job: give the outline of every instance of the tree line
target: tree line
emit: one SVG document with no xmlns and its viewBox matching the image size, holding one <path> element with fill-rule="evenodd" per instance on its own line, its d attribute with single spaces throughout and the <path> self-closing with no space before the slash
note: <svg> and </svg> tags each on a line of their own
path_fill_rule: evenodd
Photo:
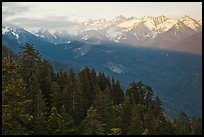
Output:
<svg viewBox="0 0 204 137">
<path fill-rule="evenodd" d="M 49 62 L 44 59 L 42 59 L 38 51 L 30 44 L 26 43 L 21 49 L 18 57 L 13 57 L 9 54 L 5 54 L 2 58 L 2 134 L 7 135 L 65 135 L 150 135 L 175 135 L 181 135 L 202 134 L 202 118 L 189 118 L 185 112 L 181 112 L 179 116 L 173 120 L 170 120 L 165 114 L 160 100 L 158 96 L 155 97 L 152 88 L 141 81 L 131 83 L 124 93 L 120 85 L 120 81 L 106 76 L 103 71 L 97 72 L 93 69 L 86 67 L 76 73 L 72 68 L 69 72 L 64 71 L 54 72 Z"/>
</svg>

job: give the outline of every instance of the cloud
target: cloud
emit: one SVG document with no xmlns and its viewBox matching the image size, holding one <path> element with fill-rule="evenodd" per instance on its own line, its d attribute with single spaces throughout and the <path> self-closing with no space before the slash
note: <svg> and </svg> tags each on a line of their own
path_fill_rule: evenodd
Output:
<svg viewBox="0 0 204 137">
<path fill-rule="evenodd" d="M 11 2 L 2 2 L 2 15 L 4 18 L 7 17 L 21 14 L 22 12 L 26 12 L 30 9 L 26 6 L 24 6 L 19 3 Z"/>
<path fill-rule="evenodd" d="M 10 22 L 14 22 L 14 24 L 19 25 L 23 24 L 22 28 L 23 27 L 32 28 L 42 28 L 53 29 L 51 30 L 56 29 L 61 29 L 73 27 L 78 23 L 76 22 L 70 21 L 69 22 L 68 17 L 64 16 L 46 16 L 48 17 L 40 18 L 35 18 L 21 17 L 15 18 L 10 20 Z"/>
</svg>

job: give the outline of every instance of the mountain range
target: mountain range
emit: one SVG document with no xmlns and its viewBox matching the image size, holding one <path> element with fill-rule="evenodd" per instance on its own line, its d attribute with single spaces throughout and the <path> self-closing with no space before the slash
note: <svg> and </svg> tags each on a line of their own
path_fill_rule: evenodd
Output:
<svg viewBox="0 0 204 137">
<path fill-rule="evenodd" d="M 145 16 L 141 18 L 132 17 L 130 18 L 125 18 L 123 15 L 115 17 L 113 20 L 100 19 L 94 20 L 89 19 L 85 21 L 80 23 L 74 27 L 74 32 L 70 32 L 66 30 L 61 31 L 57 29 L 55 33 L 50 33 L 48 29 L 42 28 L 38 31 L 31 33 L 42 39 L 51 43 L 58 44 L 68 43 L 75 40 L 81 41 L 85 43 L 98 44 L 102 42 L 112 42 L 116 43 L 125 44 L 138 47 L 138 46 L 168 49 L 178 51 L 191 52 L 199 54 L 202 54 L 202 46 L 198 44 L 195 47 L 193 43 L 184 42 L 189 40 L 186 39 L 190 39 L 190 41 L 197 41 L 200 37 L 196 35 L 202 35 L 202 20 L 196 20 L 186 15 L 178 19 L 171 19 L 165 16 L 159 16 L 155 17 L 149 16 Z M 2 28 L 2 34 L 8 30 L 6 28 Z"/>
<path fill-rule="evenodd" d="M 88 20 L 75 26 L 76 29 L 75 34 L 71 34 L 66 31 L 58 31 L 51 33 L 46 29 L 41 29 L 36 32 L 30 32 L 21 27 L 8 23 L 2 25 L 2 45 L 6 47 L 15 53 L 20 51 L 19 47 L 25 44 L 25 42 L 33 44 L 34 48 L 38 50 L 42 57 L 52 62 L 55 70 L 64 69 L 68 71 L 72 66 L 76 71 L 86 66 L 94 68 L 98 71 L 103 71 L 111 77 L 119 78 L 124 90 L 131 81 L 137 81 L 141 80 L 150 85 L 154 91 L 161 99 L 168 115 L 175 116 L 181 111 L 185 111 L 191 116 L 202 116 L 202 56 L 202 21 L 197 21 L 187 16 L 185 16 L 177 20 L 170 19 L 164 16 L 154 17 L 147 16 L 139 19 L 134 17 L 130 18 L 126 18 L 123 16 L 117 16 L 113 21 L 108 21 L 104 19 L 94 20 Z"/>
</svg>

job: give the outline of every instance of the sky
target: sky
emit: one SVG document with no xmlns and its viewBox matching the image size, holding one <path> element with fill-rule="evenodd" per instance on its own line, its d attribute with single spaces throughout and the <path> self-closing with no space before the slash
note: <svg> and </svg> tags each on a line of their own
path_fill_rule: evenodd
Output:
<svg viewBox="0 0 204 137">
<path fill-rule="evenodd" d="M 2 22 L 7 22 L 15 24 L 27 29 L 27 30 L 32 31 L 41 28 L 46 28 L 55 30 L 66 29 L 71 28 L 78 23 L 84 21 L 88 19 L 95 19 L 104 18 L 108 20 L 111 20 L 117 16 L 122 15 L 128 18 L 133 16 L 138 18 L 146 16 L 157 16 L 164 15 L 170 18 L 177 19 L 181 18 L 182 16 L 187 15 L 197 20 L 202 18 L 202 2 L 2 2 Z"/>
</svg>

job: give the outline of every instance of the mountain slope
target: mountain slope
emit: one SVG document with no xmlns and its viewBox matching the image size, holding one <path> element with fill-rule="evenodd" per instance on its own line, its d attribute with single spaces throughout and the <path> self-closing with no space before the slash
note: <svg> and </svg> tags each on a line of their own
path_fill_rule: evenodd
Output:
<svg viewBox="0 0 204 137">
<path fill-rule="evenodd" d="M 179 51 L 183 51 L 192 53 L 201 54 L 202 56 L 202 33 L 200 32 L 198 33 L 197 33 L 184 39 L 177 42 L 176 44 L 172 45 L 171 44 L 171 49 L 175 49 Z"/>
<path fill-rule="evenodd" d="M 77 35 L 78 35 L 83 39 L 93 38 L 94 39 L 99 39 L 103 38 L 103 40 L 107 41 L 111 41 L 117 43 L 123 43 L 128 44 L 134 46 L 147 46 L 163 48 L 170 48 L 165 44 L 172 45 L 182 40 L 197 33 L 202 31 L 202 24 L 200 20 L 197 21 L 188 16 L 184 16 L 179 19 L 171 19 L 167 17 L 162 15 L 157 17 L 147 16 L 140 18 L 133 17 L 129 18 L 125 18 L 124 16 L 118 16 L 112 20 L 108 21 L 104 19 L 94 20 L 89 20 L 80 24 L 76 26 Z M 100 32 L 100 37 L 97 36 Z M 177 47 L 174 47 L 176 51 Z M 180 47 L 178 50 L 180 51 Z M 88 33 L 91 32 L 93 33 Z"/>
</svg>

